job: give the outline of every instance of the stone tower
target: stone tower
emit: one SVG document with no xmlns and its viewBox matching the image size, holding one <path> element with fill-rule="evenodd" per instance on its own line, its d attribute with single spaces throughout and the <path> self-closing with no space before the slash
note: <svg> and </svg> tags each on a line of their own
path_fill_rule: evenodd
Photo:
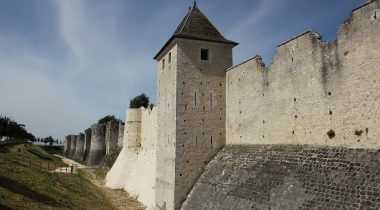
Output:
<svg viewBox="0 0 380 210">
<path fill-rule="evenodd" d="M 199 9 L 195 3 L 170 38 L 154 58 L 158 63 L 158 137 L 157 160 L 156 201 L 158 206 L 164 209 L 178 209 L 190 191 L 206 165 L 225 143 L 225 118 L 226 114 L 225 79 L 225 70 L 232 66 L 232 49 L 238 43 L 225 39 L 203 13 Z"/>
</svg>

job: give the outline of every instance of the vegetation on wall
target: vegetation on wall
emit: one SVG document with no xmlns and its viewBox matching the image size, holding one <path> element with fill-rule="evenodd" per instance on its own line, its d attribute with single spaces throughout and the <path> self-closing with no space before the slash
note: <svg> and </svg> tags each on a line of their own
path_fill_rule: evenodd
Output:
<svg viewBox="0 0 380 210">
<path fill-rule="evenodd" d="M 328 137 L 331 139 L 335 137 L 335 131 L 331 129 L 327 132 Z"/>
<path fill-rule="evenodd" d="M 149 97 L 147 96 L 143 93 L 143 94 L 137 96 L 132 99 L 131 99 L 130 103 L 130 107 L 128 108 L 138 108 L 143 107 L 148 108 L 149 104 Z"/>
<path fill-rule="evenodd" d="M 117 118 L 113 115 L 108 115 L 98 120 L 98 124 L 104 124 L 108 123 L 108 122 L 113 120 L 117 120 Z"/>
</svg>

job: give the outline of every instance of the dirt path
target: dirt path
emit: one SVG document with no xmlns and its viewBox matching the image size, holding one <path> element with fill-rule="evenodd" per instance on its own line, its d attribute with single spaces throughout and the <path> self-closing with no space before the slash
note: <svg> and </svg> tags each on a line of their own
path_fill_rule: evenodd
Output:
<svg viewBox="0 0 380 210">
<path fill-rule="evenodd" d="M 57 168 L 53 171 L 55 172 L 66 173 L 71 173 L 71 167 L 73 167 L 73 173 L 77 173 L 77 169 L 81 169 L 86 168 L 86 166 L 76 162 L 74 160 L 66 158 L 66 157 L 61 156 L 57 154 L 54 154 L 54 156 L 61 158 L 62 162 L 63 162 L 69 166 L 70 167 L 63 167 Z"/>
<path fill-rule="evenodd" d="M 100 173 L 96 168 L 82 168 L 79 172 L 89 178 L 90 181 L 97 186 L 101 188 L 108 200 L 112 202 L 112 203 L 117 209 L 124 210 L 143 210 L 146 208 L 142 204 L 135 199 L 130 197 L 129 196 L 127 192 L 123 190 L 113 190 L 105 187 L 105 175 L 104 173 Z"/>
</svg>

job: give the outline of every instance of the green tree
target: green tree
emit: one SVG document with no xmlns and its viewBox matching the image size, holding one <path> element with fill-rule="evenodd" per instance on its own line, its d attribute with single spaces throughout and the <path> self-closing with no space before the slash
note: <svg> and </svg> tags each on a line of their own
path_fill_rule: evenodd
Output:
<svg viewBox="0 0 380 210">
<path fill-rule="evenodd" d="M 144 94 L 139 95 L 135 97 L 131 100 L 130 101 L 130 107 L 128 108 L 138 108 L 143 107 L 147 108 L 149 105 L 149 97 L 147 96 L 143 93 Z"/>
<path fill-rule="evenodd" d="M 110 121 L 115 120 L 117 120 L 115 116 L 113 115 L 108 115 L 98 120 L 98 124 L 105 124 Z"/>
</svg>

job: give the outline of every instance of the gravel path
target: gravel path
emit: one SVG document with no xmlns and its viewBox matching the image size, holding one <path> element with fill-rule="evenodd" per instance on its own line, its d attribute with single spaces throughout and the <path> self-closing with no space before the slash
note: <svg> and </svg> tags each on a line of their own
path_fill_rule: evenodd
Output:
<svg viewBox="0 0 380 210">
<path fill-rule="evenodd" d="M 123 210 L 144 210 L 146 207 L 135 199 L 130 197 L 129 196 L 127 192 L 123 190 L 113 190 L 105 187 L 105 183 L 104 174 L 100 174 L 97 170 L 96 168 L 85 168 L 80 170 L 80 173 L 84 174 L 87 178 L 88 177 L 91 182 L 101 188 L 108 200 L 110 200 L 114 206 L 118 209 Z"/>
</svg>

